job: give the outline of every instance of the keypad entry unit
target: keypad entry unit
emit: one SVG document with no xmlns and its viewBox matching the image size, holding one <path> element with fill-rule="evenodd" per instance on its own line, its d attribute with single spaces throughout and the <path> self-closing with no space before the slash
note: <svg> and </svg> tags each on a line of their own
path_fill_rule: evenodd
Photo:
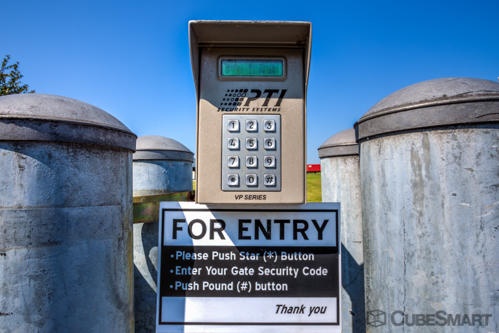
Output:
<svg viewBox="0 0 499 333">
<path fill-rule="evenodd" d="M 191 57 L 197 97 L 196 183 L 195 199 L 197 203 L 219 205 L 303 204 L 306 200 L 306 97 L 310 57 L 311 24 L 307 22 L 256 21 L 190 21 L 189 26 Z"/>
<path fill-rule="evenodd" d="M 223 191 L 281 191 L 281 122 L 280 115 L 246 115 L 236 114 L 234 115 L 222 115 L 222 177 L 221 182 Z"/>
</svg>

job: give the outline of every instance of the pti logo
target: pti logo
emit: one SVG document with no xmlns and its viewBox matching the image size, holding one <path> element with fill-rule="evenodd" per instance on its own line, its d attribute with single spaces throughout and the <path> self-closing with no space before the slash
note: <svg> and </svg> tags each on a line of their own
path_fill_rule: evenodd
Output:
<svg viewBox="0 0 499 333">
<path fill-rule="evenodd" d="M 382 326 L 386 324 L 386 314 L 384 311 L 378 310 L 367 311 L 367 324 L 371 326 L 376 327 Z"/>
</svg>

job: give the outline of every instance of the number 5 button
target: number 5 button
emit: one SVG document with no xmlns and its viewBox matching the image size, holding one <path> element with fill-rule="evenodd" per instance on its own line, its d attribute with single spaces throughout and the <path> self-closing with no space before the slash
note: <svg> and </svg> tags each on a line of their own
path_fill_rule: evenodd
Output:
<svg viewBox="0 0 499 333">
<path fill-rule="evenodd" d="M 246 149 L 249 150 L 256 150 L 257 148 L 257 142 L 256 138 L 246 138 Z"/>
</svg>

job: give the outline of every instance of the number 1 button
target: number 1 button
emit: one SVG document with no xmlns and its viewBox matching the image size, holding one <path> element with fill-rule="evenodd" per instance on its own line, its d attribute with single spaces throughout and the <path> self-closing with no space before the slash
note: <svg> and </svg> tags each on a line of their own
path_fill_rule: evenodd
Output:
<svg viewBox="0 0 499 333">
<path fill-rule="evenodd" d="M 231 132 L 239 132 L 239 121 L 237 120 L 229 120 L 228 123 L 228 131 Z"/>
</svg>

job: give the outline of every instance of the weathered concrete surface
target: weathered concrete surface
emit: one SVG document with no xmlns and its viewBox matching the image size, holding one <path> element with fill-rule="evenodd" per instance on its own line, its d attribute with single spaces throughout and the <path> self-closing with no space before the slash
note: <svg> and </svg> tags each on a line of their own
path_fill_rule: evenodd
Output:
<svg viewBox="0 0 499 333">
<path fill-rule="evenodd" d="M 157 277 L 159 264 L 158 259 L 158 222 L 154 223 L 135 223 L 133 226 L 134 252 L 134 275 L 135 303 L 136 333 L 155 332 L 157 285 Z"/>
<path fill-rule="evenodd" d="M 466 128 L 410 133 L 383 137 L 363 142 L 360 149 L 361 164 L 362 203 L 366 292 L 366 311 L 381 310 L 387 312 L 387 324 L 379 327 L 368 326 L 368 332 L 494 332 L 499 330 L 498 300 L 499 296 L 499 265 L 497 233 L 499 228 L 499 132 L 497 128 Z M 456 326 L 408 326 L 414 322 L 410 314 L 435 314 L 439 310 L 450 314 L 491 314 L 488 327 Z M 394 326 L 390 321 L 390 313 L 398 310 L 403 311 L 410 316 L 406 326 Z"/>
<path fill-rule="evenodd" d="M 135 320 L 135 330 L 137 333 L 142 332 L 155 332 L 156 308 L 157 286 L 157 278 L 159 262 L 158 259 L 158 219 L 159 203 L 162 201 L 192 201 L 191 192 L 176 192 L 176 193 L 154 196 L 134 197 L 134 221 L 133 230 L 134 252 L 134 298 Z M 143 208 L 142 214 L 135 213 L 136 208 L 139 210 Z M 146 223 L 134 223 L 138 220 L 147 221 Z"/>
<path fill-rule="evenodd" d="M 133 162 L 133 196 L 155 195 L 167 193 L 192 191 L 192 162 L 180 161 L 152 160 L 141 160 Z"/>
<path fill-rule="evenodd" d="M 137 333 L 150 332 L 155 332 L 157 285 L 158 251 L 158 228 L 157 217 L 158 211 L 157 207 L 158 200 L 165 200 L 166 195 L 171 201 L 180 196 L 186 198 L 192 188 L 192 170 L 193 154 L 183 145 L 174 139 L 153 135 L 138 137 L 137 144 L 137 151 L 133 156 L 133 188 L 134 202 L 147 204 L 147 208 L 156 207 L 154 223 L 135 223 L 133 227 L 135 278 L 134 288 L 135 292 L 135 308 L 136 324 L 135 329 Z M 148 216 L 142 216 L 147 218 L 151 214 L 142 214 Z"/>
<path fill-rule="evenodd" d="M 111 150 L 96 146 L 65 143 L 25 142 L 0 142 L 0 314 L 0 327 L 2 332 L 133 332 L 132 218 L 132 155 L 130 150 Z"/>
<path fill-rule="evenodd" d="M 341 276 L 342 280 L 341 297 L 341 318 L 342 332 L 353 332 L 358 333 L 365 332 L 364 282 L 364 268 L 362 234 L 362 221 L 359 164 L 359 155 L 321 158 L 321 178 L 322 202 L 341 202 L 341 226 L 340 231 L 342 263 Z"/>
</svg>

